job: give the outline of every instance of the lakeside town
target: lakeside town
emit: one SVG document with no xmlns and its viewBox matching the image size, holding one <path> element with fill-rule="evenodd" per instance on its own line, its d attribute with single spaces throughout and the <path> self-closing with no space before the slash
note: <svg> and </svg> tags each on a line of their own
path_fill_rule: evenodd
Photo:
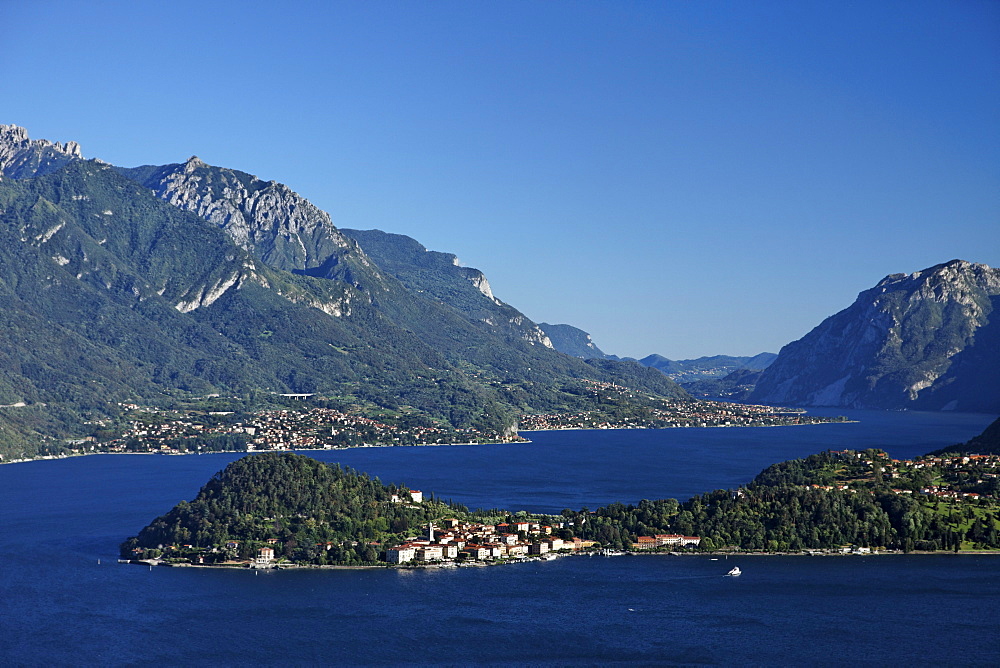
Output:
<svg viewBox="0 0 1000 668">
<path fill-rule="evenodd" d="M 638 535 L 619 550 L 595 540 L 579 538 L 583 526 L 594 519 L 593 513 L 568 516 L 523 516 L 519 514 L 494 523 L 447 518 L 428 521 L 422 532 L 384 544 L 376 540 L 318 543 L 310 548 L 314 561 L 304 565 L 289 557 L 302 547 L 291 540 L 268 538 L 262 541 L 227 541 L 224 545 L 208 548 L 187 544 L 133 549 L 130 561 L 151 565 L 200 566 L 265 569 L 334 566 L 342 561 L 342 550 L 364 554 L 369 566 L 375 563 L 393 567 L 447 567 L 501 564 L 585 554 L 614 555 L 632 553 L 698 553 L 725 554 L 770 553 L 742 550 L 735 546 L 712 545 L 698 536 L 675 534 Z M 954 501 L 967 518 L 966 534 L 969 541 L 993 544 L 994 524 L 988 520 L 988 507 L 996 503 L 1000 489 L 1000 455 L 931 455 L 908 460 L 893 459 L 880 450 L 853 451 L 847 450 L 822 453 L 828 463 L 812 470 L 821 478 L 830 477 L 829 485 L 812 482 L 798 486 L 806 489 L 837 490 L 851 494 L 885 492 L 922 499 L 925 504 Z M 826 549 L 806 549 L 780 554 L 825 555 L 862 555 L 901 552 L 869 545 L 848 544 Z M 422 508 L 429 502 L 419 490 L 398 489 L 386 504 L 415 509 Z M 733 491 L 734 496 L 743 496 L 744 488 Z"/>
<path fill-rule="evenodd" d="M 115 425 L 106 420 L 91 424 L 93 435 L 44 444 L 42 457 L 106 453 L 138 453 L 185 454 L 224 451 L 249 452 L 343 448 L 348 447 L 477 444 L 526 441 L 514 431 L 504 434 L 472 428 L 456 428 L 413 415 L 323 407 L 321 398 L 310 394 L 276 395 L 286 406 L 251 411 L 217 410 L 203 406 L 195 408 L 161 408 L 130 403 L 118 404 L 122 417 Z M 634 429 L 785 426 L 846 422 L 844 417 L 810 416 L 800 409 L 699 400 L 673 400 L 644 397 L 642 406 L 632 402 L 638 395 L 624 386 L 585 380 L 587 391 L 606 408 L 575 412 L 520 415 L 517 431 L 577 429 Z M 224 403 L 224 399 L 212 394 L 206 401 Z"/>
<path fill-rule="evenodd" d="M 355 472 L 290 453 L 274 453 L 238 460 L 226 468 L 244 472 L 221 476 L 191 504 L 184 502 L 142 531 L 147 534 L 122 543 L 122 560 L 152 565 L 246 568 L 375 567 L 446 567 L 506 564 L 572 555 L 665 554 L 741 554 L 862 555 L 946 550 L 979 552 L 997 549 L 996 509 L 1000 498 L 1000 454 L 933 454 L 911 459 L 893 459 L 881 450 L 832 450 L 768 467 L 749 485 L 732 490 L 719 490 L 680 504 L 676 500 L 642 501 L 635 506 L 618 503 L 593 511 L 565 509 L 560 515 L 532 515 L 523 511 L 474 511 L 403 486 L 385 485 Z M 829 540 L 747 539 L 746 534 L 782 515 L 793 527 L 818 512 L 855 513 L 858 518 L 829 525 Z M 268 485 L 291 490 L 303 488 L 296 480 L 317 480 L 310 470 L 332 478 L 316 489 L 312 504 L 274 512 L 273 492 L 257 497 Z M 778 498 L 786 500 L 776 510 L 768 506 Z M 722 515 L 712 518 L 710 508 L 719 508 Z M 931 531 L 915 533 L 916 523 Z M 910 514 L 910 524 L 896 515 Z M 330 516 L 331 507 L 344 517 Z"/>
<path fill-rule="evenodd" d="M 803 409 L 702 400 L 661 399 L 642 395 L 629 388 L 612 383 L 586 380 L 584 384 L 588 393 L 603 408 L 590 410 L 541 414 L 526 414 L 519 417 L 519 431 L 574 429 L 639 429 L 729 427 L 761 427 L 803 425 L 848 422 L 846 417 L 824 417 L 807 415 Z"/>
<path fill-rule="evenodd" d="M 615 419 L 600 411 L 586 411 L 574 413 L 536 414 L 522 416 L 518 428 L 523 431 L 573 429 L 644 429 L 702 427 L 762 427 L 803 425 L 848 422 L 845 417 L 827 417 L 806 415 L 805 411 L 761 405 L 736 404 L 713 401 L 675 401 L 663 401 L 663 407 L 651 408 L 639 415 Z"/>
<path fill-rule="evenodd" d="M 584 540 L 572 534 L 572 522 L 553 520 L 551 524 L 533 519 L 512 518 L 510 522 L 488 524 L 446 518 L 427 524 L 423 534 L 407 537 L 402 543 L 385 548 L 375 540 L 361 546 L 389 566 L 408 566 L 429 565 L 446 566 L 512 563 L 535 559 L 550 559 L 560 556 L 593 552 L 607 555 L 625 553 L 604 549 L 596 540 Z M 295 562 L 282 558 L 283 544 L 278 538 L 269 538 L 260 546 L 247 546 L 236 540 L 227 541 L 223 547 L 199 548 L 189 544 L 164 546 L 155 550 L 135 548 L 132 555 L 137 563 L 156 565 L 187 565 L 262 568 L 300 567 Z M 631 546 L 634 551 L 690 550 L 699 546 L 700 537 L 673 534 L 639 536 Z M 410 489 L 407 499 L 404 492 L 392 498 L 394 503 L 419 504 L 423 502 L 422 492 Z M 317 543 L 313 548 L 320 554 L 342 548 L 337 543 Z M 358 541 L 350 541 L 350 548 L 360 547 Z"/>
</svg>

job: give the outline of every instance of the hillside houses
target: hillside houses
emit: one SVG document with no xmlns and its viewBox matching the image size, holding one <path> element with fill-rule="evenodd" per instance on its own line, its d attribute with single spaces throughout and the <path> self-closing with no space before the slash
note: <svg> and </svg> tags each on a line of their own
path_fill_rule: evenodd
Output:
<svg viewBox="0 0 1000 668">
<path fill-rule="evenodd" d="M 947 500 L 954 499 L 977 501 L 996 493 L 1000 488 L 1000 455 L 939 455 L 921 457 L 911 460 L 891 459 L 883 452 L 877 450 L 857 451 L 829 451 L 839 461 L 838 481 L 831 485 L 809 485 L 814 488 L 827 489 L 833 488 L 851 490 L 885 488 L 896 494 L 919 495 Z"/>
</svg>

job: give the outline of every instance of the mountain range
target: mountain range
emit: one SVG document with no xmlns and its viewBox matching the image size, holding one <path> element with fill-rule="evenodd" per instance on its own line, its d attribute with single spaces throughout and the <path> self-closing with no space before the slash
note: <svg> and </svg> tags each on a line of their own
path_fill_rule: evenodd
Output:
<svg viewBox="0 0 1000 668">
<path fill-rule="evenodd" d="M 98 160 L 84 160 L 78 144 L 31 140 L 23 128 L 0 125 L 0 242 L 5 258 L 0 268 L 0 318 L 8 334 L 0 343 L 0 454 L 32 453 L 50 442 L 113 424 L 122 403 L 165 403 L 215 394 L 238 396 L 248 406 L 279 393 L 320 393 L 339 404 L 395 411 L 415 420 L 444 422 L 456 428 L 510 435 L 521 412 L 581 409 L 583 380 L 618 383 L 660 396 L 687 397 L 686 393 L 663 375 L 633 362 L 580 359 L 557 352 L 535 323 L 494 297 L 482 272 L 457 266 L 453 256 L 428 251 L 411 239 L 375 231 L 346 233 L 333 226 L 330 217 L 286 186 L 235 170 L 207 165 L 196 157 L 171 165 L 118 168 Z"/>
<path fill-rule="evenodd" d="M 824 406 L 876 409 L 954 410 L 969 412 L 1000 413 L 1000 281 L 1000 270 L 959 259 L 912 273 L 889 275 L 872 288 L 862 292 L 851 306 L 823 321 L 804 337 L 783 347 L 778 355 L 766 352 L 752 357 L 712 356 L 689 360 L 671 360 L 656 354 L 637 360 L 640 364 L 660 370 L 694 396 L 790 406 Z M 620 359 L 602 352 L 587 333 L 572 326 L 539 324 L 558 350 L 577 356 Z"/>
<path fill-rule="evenodd" d="M 439 424 L 499 438 L 510 437 L 522 413 L 589 410 L 594 399 L 585 382 L 618 383 L 651 396 L 689 398 L 690 392 L 784 405 L 1000 412 L 1000 301 L 1000 269 L 956 260 L 911 274 L 893 274 L 778 354 L 673 360 L 654 354 L 637 361 L 604 354 L 587 333 L 572 326 L 537 323 L 495 297 L 484 273 L 461 265 L 455 255 L 428 250 L 415 239 L 378 230 L 338 229 L 324 212 L 282 184 L 192 158 L 180 163 L 124 168 L 83 157 L 79 144 L 32 140 L 22 127 L 0 125 L 0 322 L 8 335 L 0 341 L 0 456 L 49 452 L 49 445 L 115 428 L 124 404 L 172 405 L 218 395 L 242 410 L 270 403 L 281 393 L 319 394 L 336 407 L 388 413 L 414 424 Z"/>
<path fill-rule="evenodd" d="M 658 354 L 652 354 L 637 360 L 641 364 L 658 370 L 696 397 L 728 398 L 737 400 L 746 398 L 763 369 L 772 363 L 778 355 L 766 352 L 747 357 L 722 355 L 706 356 L 694 359 L 672 360 Z M 538 327 L 545 333 L 555 348 L 563 353 L 584 359 L 606 359 L 613 360 L 630 359 L 604 353 L 593 341 L 590 334 L 572 325 L 539 323 Z"/>
</svg>

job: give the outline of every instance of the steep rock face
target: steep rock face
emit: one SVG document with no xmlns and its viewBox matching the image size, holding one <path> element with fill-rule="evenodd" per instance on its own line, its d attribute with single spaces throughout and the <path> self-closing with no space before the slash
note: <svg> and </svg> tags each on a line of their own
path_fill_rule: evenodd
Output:
<svg viewBox="0 0 1000 668">
<path fill-rule="evenodd" d="M 587 359 L 602 359 L 610 357 L 593 343 L 589 333 L 570 325 L 564 324 L 557 324 L 539 323 L 539 327 L 549 338 L 556 350 L 572 356 Z"/>
<path fill-rule="evenodd" d="M 548 348 L 554 347 L 544 331 L 515 308 L 496 298 L 485 275 L 478 269 L 461 266 L 456 255 L 429 250 L 415 240 L 404 235 L 386 233 L 380 230 L 363 230 L 341 229 L 344 234 L 358 243 L 365 253 L 369 256 L 384 270 L 390 273 L 406 287 L 456 309 L 474 322 L 483 323 L 498 334 Z"/>
<path fill-rule="evenodd" d="M 761 377 L 750 399 L 754 401 L 799 405 L 868 408 L 982 411 L 1000 411 L 1000 316 L 995 312 L 1000 303 L 1000 270 L 958 259 L 911 274 L 888 275 L 876 287 L 861 293 L 853 305 L 826 320 L 800 340 L 786 345 Z"/>
<path fill-rule="evenodd" d="M 231 169 L 210 166 L 194 156 L 184 163 L 118 170 L 149 188 L 159 197 L 181 209 L 192 212 L 225 230 L 237 245 L 258 257 L 272 268 L 323 278 L 341 280 L 370 291 L 379 292 L 387 290 L 381 275 L 356 244 L 334 226 L 328 214 L 284 185 L 273 181 L 264 181 L 246 173 Z"/>
<path fill-rule="evenodd" d="M 0 174 L 12 178 L 26 178 L 50 173 L 70 162 L 82 158 L 79 145 L 72 141 L 64 143 L 53 142 L 46 140 L 31 140 L 26 129 L 15 125 L 0 125 Z"/>
</svg>

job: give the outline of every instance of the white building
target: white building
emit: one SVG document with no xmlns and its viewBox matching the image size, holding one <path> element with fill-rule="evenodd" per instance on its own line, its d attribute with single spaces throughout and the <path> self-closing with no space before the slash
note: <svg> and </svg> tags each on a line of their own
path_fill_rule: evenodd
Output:
<svg viewBox="0 0 1000 668">
<path fill-rule="evenodd" d="M 256 568 L 269 568 L 274 559 L 274 552 L 273 548 L 267 547 L 260 548 L 254 564 Z"/>
<path fill-rule="evenodd" d="M 389 548 L 386 552 L 386 562 L 395 564 L 404 563 L 411 561 L 415 558 L 416 546 L 409 544 L 403 544 L 394 548 Z"/>
</svg>

